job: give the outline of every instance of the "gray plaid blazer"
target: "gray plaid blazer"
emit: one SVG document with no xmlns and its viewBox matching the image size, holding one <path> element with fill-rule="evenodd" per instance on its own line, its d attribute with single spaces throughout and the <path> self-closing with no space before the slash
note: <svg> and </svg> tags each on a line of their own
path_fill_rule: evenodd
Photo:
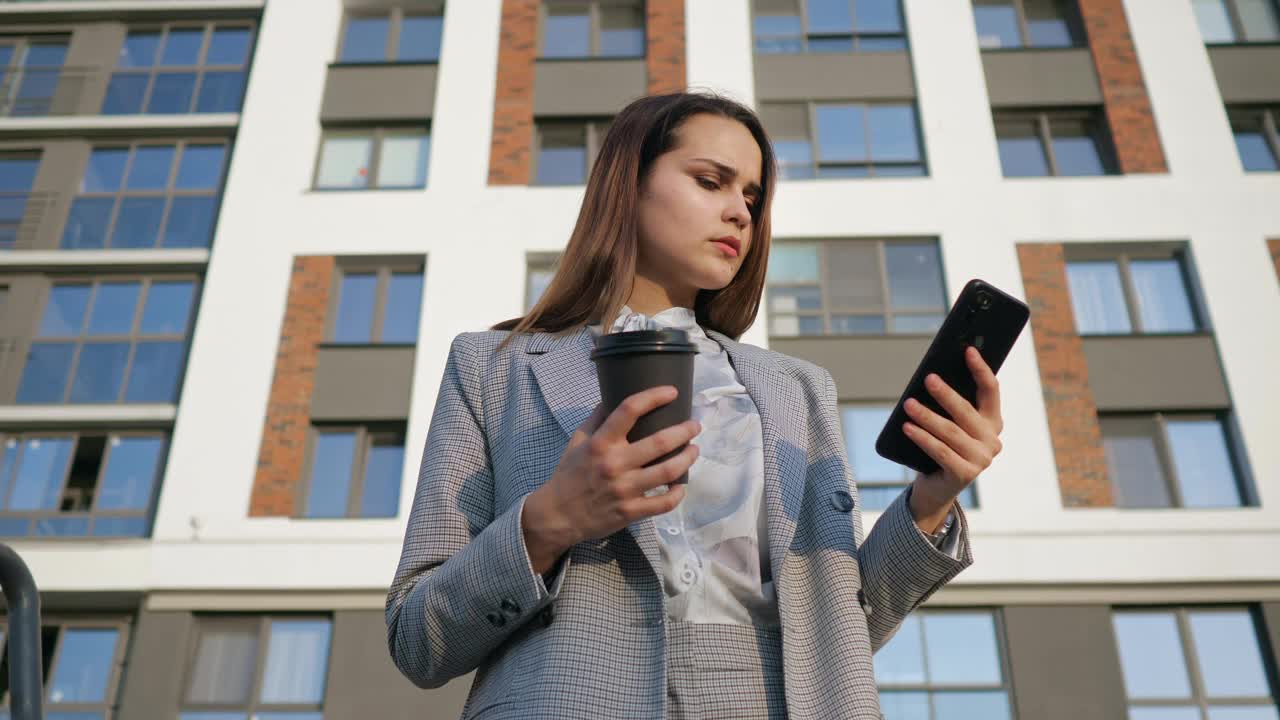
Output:
<svg viewBox="0 0 1280 720">
<path fill-rule="evenodd" d="M 386 601 L 389 650 L 399 670 L 419 687 L 434 687 L 476 670 L 464 718 L 664 718 L 666 684 L 664 595 L 657 569 L 660 558 L 653 520 L 642 520 L 607 538 L 577 545 L 548 591 L 530 569 L 519 521 L 524 497 L 551 476 L 573 430 L 588 418 L 601 398 L 592 362 L 592 334 L 585 328 L 572 333 L 521 335 L 499 354 L 493 351 L 508 332 L 461 333 L 451 345 L 426 443 L 400 561 Z M 957 507 L 958 560 L 937 550 L 916 527 L 902 495 L 883 513 L 865 540 L 856 489 L 848 462 L 831 373 L 811 363 L 737 341 L 708 330 L 723 347 L 761 415 L 764 445 L 764 489 L 770 558 L 783 633 L 786 704 L 790 718 L 881 718 L 872 655 L 892 636 L 909 613 L 972 562 L 966 520 Z"/>
</svg>

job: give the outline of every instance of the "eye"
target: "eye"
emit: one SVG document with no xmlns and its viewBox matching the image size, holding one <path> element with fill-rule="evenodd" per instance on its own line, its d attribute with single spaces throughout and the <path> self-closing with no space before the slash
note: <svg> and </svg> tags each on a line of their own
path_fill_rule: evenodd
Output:
<svg viewBox="0 0 1280 720">
<path fill-rule="evenodd" d="M 699 176 L 697 179 L 698 183 L 703 187 L 710 190 L 714 190 L 719 188 L 718 182 L 705 176 Z"/>
</svg>

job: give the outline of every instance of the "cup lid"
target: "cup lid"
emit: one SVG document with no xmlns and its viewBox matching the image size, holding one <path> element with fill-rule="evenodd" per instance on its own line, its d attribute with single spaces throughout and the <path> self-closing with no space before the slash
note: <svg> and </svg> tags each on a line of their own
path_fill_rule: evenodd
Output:
<svg viewBox="0 0 1280 720">
<path fill-rule="evenodd" d="M 664 328 L 656 330 L 643 330 L 609 333 L 598 336 L 595 341 L 595 348 L 591 356 L 593 360 L 606 355 L 641 352 L 662 353 L 697 353 L 697 346 L 689 340 L 687 331 L 673 328 Z"/>
</svg>

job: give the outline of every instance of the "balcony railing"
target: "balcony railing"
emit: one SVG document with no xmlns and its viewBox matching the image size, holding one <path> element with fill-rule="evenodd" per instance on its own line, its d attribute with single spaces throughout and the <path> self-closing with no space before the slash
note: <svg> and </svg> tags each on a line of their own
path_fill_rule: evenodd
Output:
<svg viewBox="0 0 1280 720">
<path fill-rule="evenodd" d="M 0 117 L 32 117 L 75 114 L 82 109 L 78 107 L 86 87 L 92 82 L 102 82 L 103 68 L 63 66 L 51 67 L 13 65 L 0 69 Z"/>
<path fill-rule="evenodd" d="M 0 251 L 7 250 L 33 249 L 39 245 L 41 229 L 52 216 L 58 203 L 59 194 L 48 192 L 0 192 Z"/>
</svg>

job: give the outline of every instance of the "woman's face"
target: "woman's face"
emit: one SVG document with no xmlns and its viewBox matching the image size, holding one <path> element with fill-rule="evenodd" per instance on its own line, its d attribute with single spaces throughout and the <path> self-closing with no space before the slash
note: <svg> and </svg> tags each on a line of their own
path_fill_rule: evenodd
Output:
<svg viewBox="0 0 1280 720">
<path fill-rule="evenodd" d="M 654 162 L 640 189 L 637 275 L 665 289 L 673 302 L 690 307 L 699 289 L 718 290 L 730 284 L 751 248 L 753 225 L 751 207 L 762 201 L 761 180 L 762 153 L 750 131 L 737 121 L 715 115 L 701 114 L 688 118 L 676 132 L 677 145 Z M 737 253 L 727 249 L 736 241 Z M 716 242 L 724 237 L 731 242 Z"/>
</svg>

